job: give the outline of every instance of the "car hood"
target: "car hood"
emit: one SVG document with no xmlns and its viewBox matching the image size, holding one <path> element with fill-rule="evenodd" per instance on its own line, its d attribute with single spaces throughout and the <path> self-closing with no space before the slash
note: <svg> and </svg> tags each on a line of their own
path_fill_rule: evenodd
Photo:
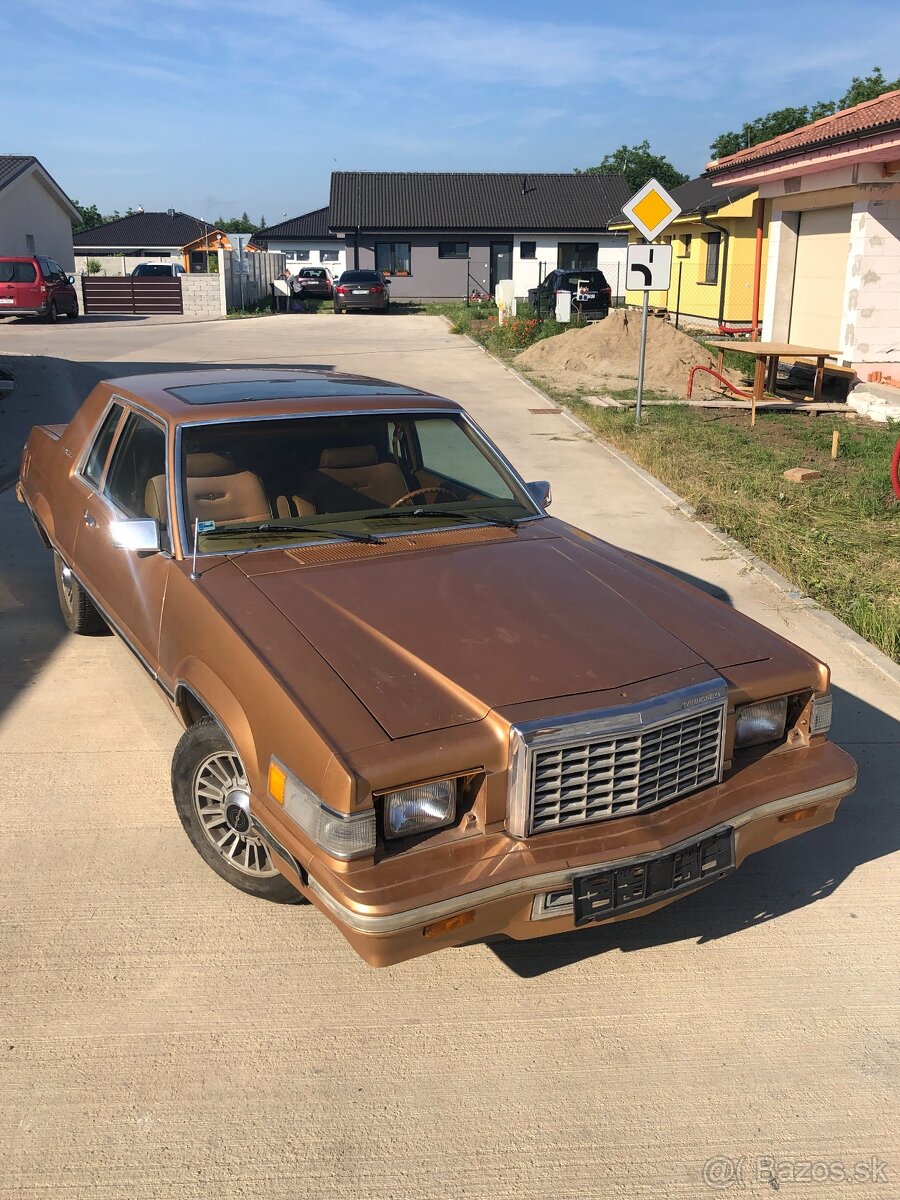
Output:
<svg viewBox="0 0 900 1200">
<path fill-rule="evenodd" d="M 785 643 L 729 608 L 627 554 L 589 537 L 520 533 L 509 540 L 339 561 L 302 566 L 285 551 L 235 560 L 265 596 L 316 649 L 392 738 L 482 719 L 489 710 L 531 701 L 606 691 L 706 663 L 717 669 L 767 658 L 774 643 Z"/>
</svg>

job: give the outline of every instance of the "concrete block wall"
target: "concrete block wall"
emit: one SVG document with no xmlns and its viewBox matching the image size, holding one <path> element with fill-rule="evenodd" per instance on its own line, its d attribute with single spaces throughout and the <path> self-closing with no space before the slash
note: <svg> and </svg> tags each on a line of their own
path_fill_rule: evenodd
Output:
<svg viewBox="0 0 900 1200">
<path fill-rule="evenodd" d="M 220 280 L 218 274 L 187 274 L 181 277 L 184 317 L 213 318 L 225 315 L 222 301 Z"/>
<path fill-rule="evenodd" d="M 854 203 L 844 310 L 842 323 L 845 360 L 855 365 L 861 378 L 866 379 L 869 372 L 879 369 L 894 376 L 900 374 L 900 188 Z"/>
</svg>

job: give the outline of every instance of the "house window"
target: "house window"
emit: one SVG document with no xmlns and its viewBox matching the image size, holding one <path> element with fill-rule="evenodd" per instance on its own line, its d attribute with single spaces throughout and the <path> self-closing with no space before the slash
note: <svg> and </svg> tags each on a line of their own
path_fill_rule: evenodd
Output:
<svg viewBox="0 0 900 1200">
<path fill-rule="evenodd" d="M 469 254 L 469 246 L 468 242 L 445 241 L 439 241 L 438 246 L 438 258 L 468 258 Z"/>
<path fill-rule="evenodd" d="M 558 268 L 563 269 L 597 269 L 597 262 L 598 248 L 596 243 L 558 243 Z"/>
<path fill-rule="evenodd" d="M 378 242 L 375 246 L 376 269 L 386 275 L 411 275 L 410 264 L 411 257 L 410 250 L 410 243 Z"/>
<path fill-rule="evenodd" d="M 35 252 L 35 235 L 31 233 L 25 233 L 26 253 L 32 256 Z"/>
<path fill-rule="evenodd" d="M 337 262 L 339 259 L 339 250 L 323 249 L 320 253 L 320 262 Z"/>
<path fill-rule="evenodd" d="M 536 241 L 521 241 L 520 246 L 520 258 L 532 260 L 536 258 Z"/>
<path fill-rule="evenodd" d="M 716 232 L 705 235 L 706 241 L 706 262 L 703 282 L 709 284 L 715 284 L 718 278 L 721 236 L 720 232 Z"/>
<path fill-rule="evenodd" d="M 689 258 L 691 253 L 692 234 L 686 233 L 680 237 L 680 247 L 678 253 L 678 257 Z"/>
<path fill-rule="evenodd" d="M 310 250 L 308 249 L 297 249 L 289 252 L 291 258 L 298 261 L 308 262 L 310 259 Z"/>
</svg>

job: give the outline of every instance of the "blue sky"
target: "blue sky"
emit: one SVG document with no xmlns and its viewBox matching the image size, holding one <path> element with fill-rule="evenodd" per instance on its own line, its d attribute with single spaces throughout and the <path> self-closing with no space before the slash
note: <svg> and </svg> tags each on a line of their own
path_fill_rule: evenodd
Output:
<svg viewBox="0 0 900 1200">
<path fill-rule="evenodd" d="M 0 13 L 4 98 L 0 114 L 0 153 L 34 153 L 71 197 L 102 209 L 179 209 L 207 219 L 247 212 L 272 224 L 326 203 L 333 169 L 565 171 L 593 164 L 618 145 L 649 139 L 653 149 L 693 176 L 703 169 L 712 137 L 772 109 L 841 95 L 852 76 L 880 64 L 888 77 L 900 76 L 900 6 L 827 0 L 792 0 L 735 7 L 712 3 L 556 4 L 546 0 L 450 0 L 446 4 L 384 0 L 1 0 Z"/>
</svg>

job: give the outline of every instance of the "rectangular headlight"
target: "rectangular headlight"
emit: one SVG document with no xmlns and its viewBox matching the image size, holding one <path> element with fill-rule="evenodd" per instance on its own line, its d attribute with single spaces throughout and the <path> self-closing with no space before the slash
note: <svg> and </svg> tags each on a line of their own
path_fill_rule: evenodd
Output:
<svg viewBox="0 0 900 1200">
<path fill-rule="evenodd" d="M 374 852 L 376 844 L 376 821 L 374 809 L 351 814 L 339 813 L 325 806 L 312 791 L 280 765 L 276 760 L 272 760 L 269 771 L 269 794 L 284 810 L 321 848 L 334 857 L 345 860 L 370 855 Z"/>
<path fill-rule="evenodd" d="M 418 785 L 384 795 L 385 835 L 390 838 L 404 837 L 451 824 L 455 820 L 457 784 L 455 779 Z"/>
<path fill-rule="evenodd" d="M 831 693 L 822 696 L 814 697 L 810 721 L 810 734 L 819 734 L 828 732 L 832 722 L 832 712 L 833 702 Z"/>
<path fill-rule="evenodd" d="M 736 710 L 735 748 L 745 748 L 780 740 L 784 736 L 787 713 L 787 698 L 783 697 L 779 699 L 741 707 Z"/>
</svg>

